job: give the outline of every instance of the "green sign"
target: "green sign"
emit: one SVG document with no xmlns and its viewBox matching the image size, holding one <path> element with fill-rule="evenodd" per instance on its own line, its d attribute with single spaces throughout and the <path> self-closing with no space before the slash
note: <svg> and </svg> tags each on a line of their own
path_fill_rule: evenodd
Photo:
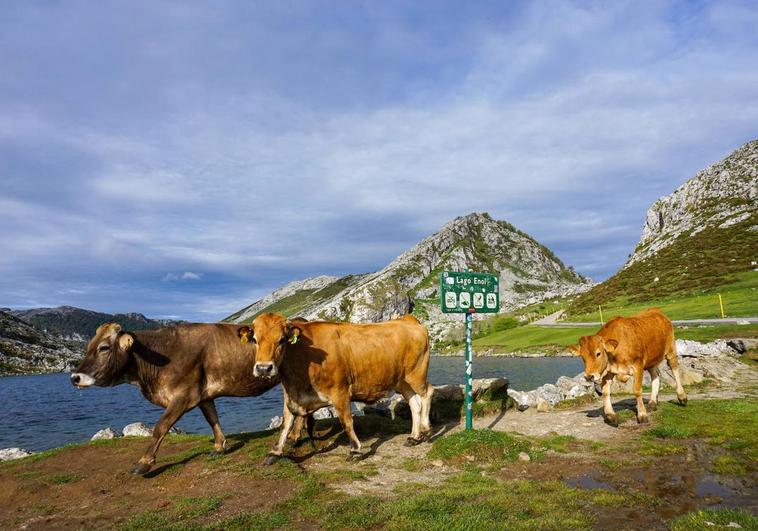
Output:
<svg viewBox="0 0 758 531">
<path fill-rule="evenodd" d="M 487 273 L 455 272 L 445 271 L 440 274 L 440 305 L 443 313 L 497 313 L 499 309 L 499 303 L 498 276 Z"/>
</svg>

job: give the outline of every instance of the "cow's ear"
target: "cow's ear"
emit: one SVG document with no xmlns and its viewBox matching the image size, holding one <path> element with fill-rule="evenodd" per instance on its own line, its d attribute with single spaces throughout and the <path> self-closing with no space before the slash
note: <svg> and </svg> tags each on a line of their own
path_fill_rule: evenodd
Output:
<svg viewBox="0 0 758 531">
<path fill-rule="evenodd" d="M 132 335 L 128 333 L 124 333 L 119 336 L 118 341 L 119 346 L 122 351 L 127 352 L 130 350 L 134 343 L 134 339 Z"/>
<path fill-rule="evenodd" d="M 570 345 L 567 347 L 569 351 L 573 353 L 574 355 L 579 356 L 581 355 L 580 349 L 579 345 Z"/>
<path fill-rule="evenodd" d="M 301 329 L 293 324 L 290 320 L 287 323 L 287 332 L 288 342 L 293 345 L 297 343 L 300 337 Z"/>
<path fill-rule="evenodd" d="M 241 343 L 245 344 L 249 342 L 250 336 L 254 335 L 253 334 L 253 329 L 249 326 L 243 326 L 238 329 L 237 333 L 240 339 Z"/>
<path fill-rule="evenodd" d="M 613 339 L 609 339 L 604 341 L 604 344 L 606 352 L 610 353 L 614 353 L 616 349 L 618 346 L 618 341 L 617 341 Z"/>
</svg>

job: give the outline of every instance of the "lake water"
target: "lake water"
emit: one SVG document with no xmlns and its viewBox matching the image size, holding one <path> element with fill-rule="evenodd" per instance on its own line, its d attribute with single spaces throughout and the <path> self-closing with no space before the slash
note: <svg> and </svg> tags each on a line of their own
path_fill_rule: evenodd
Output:
<svg viewBox="0 0 758 531">
<path fill-rule="evenodd" d="M 164 410 L 147 402 L 136 387 L 127 385 L 105 388 L 76 389 L 71 385 L 67 374 L 0 377 L 0 448 L 17 447 L 38 451 L 73 443 L 85 442 L 97 431 L 108 426 L 118 430 L 133 422 L 144 422 L 153 426 Z M 545 383 L 554 383 L 560 375 L 574 376 L 582 370 L 581 360 L 577 358 L 519 358 L 492 357 L 474 359 L 474 378 L 505 376 L 509 378 L 510 387 L 517 390 L 529 390 Z M 216 401 L 222 427 L 227 434 L 265 429 L 273 416 L 282 414 L 282 393 L 278 386 L 260 396 L 245 398 L 221 398 Z M 429 379 L 434 384 L 463 383 L 464 359 L 460 357 L 435 357 L 431 359 Z M 189 433 L 212 433 L 199 410 L 195 409 L 187 413 L 176 425 Z"/>
</svg>

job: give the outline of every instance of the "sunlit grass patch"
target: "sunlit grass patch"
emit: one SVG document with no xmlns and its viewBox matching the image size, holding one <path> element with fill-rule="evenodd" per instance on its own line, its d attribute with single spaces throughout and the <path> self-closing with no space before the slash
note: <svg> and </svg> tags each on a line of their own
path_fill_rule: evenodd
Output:
<svg viewBox="0 0 758 531">
<path fill-rule="evenodd" d="M 670 527 L 672 531 L 703 531 L 730 530 L 735 528 L 734 523 L 744 529 L 758 529 L 758 517 L 739 509 L 725 509 L 719 510 L 709 509 L 705 509 L 689 513 L 676 518 L 671 522 Z"/>
<path fill-rule="evenodd" d="M 716 457 L 713 461 L 713 464 L 710 470 L 719 474 L 740 475 L 747 473 L 747 467 L 738 459 L 731 455 L 724 455 Z"/>
<path fill-rule="evenodd" d="M 211 515 L 219 509 L 223 502 L 222 498 L 217 496 L 209 497 L 188 497 L 179 499 L 173 504 L 161 509 L 151 509 L 137 514 L 131 517 L 123 524 L 122 529 L 127 530 L 150 530 L 157 529 L 161 530 L 196 529 L 200 527 L 194 520 Z"/>
<path fill-rule="evenodd" d="M 487 429 L 461 431 L 436 439 L 427 455 L 431 459 L 439 458 L 449 461 L 455 461 L 472 460 L 481 463 L 488 463 L 511 462 L 517 460 L 519 452 L 525 452 L 532 458 L 539 458 L 543 452 L 533 447 L 527 439 L 515 437 L 506 433 Z"/>
</svg>

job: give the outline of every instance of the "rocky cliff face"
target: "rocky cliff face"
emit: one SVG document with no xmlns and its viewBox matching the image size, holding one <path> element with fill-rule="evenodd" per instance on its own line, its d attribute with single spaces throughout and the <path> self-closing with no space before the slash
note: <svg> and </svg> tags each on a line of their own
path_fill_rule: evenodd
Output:
<svg viewBox="0 0 758 531">
<path fill-rule="evenodd" d="M 84 354 L 76 345 L 69 344 L 60 339 L 49 335 L 36 329 L 27 323 L 5 311 L 0 311 L 0 375 L 56 372 L 71 371 Z"/>
<path fill-rule="evenodd" d="M 758 140 L 754 140 L 741 147 L 724 159 L 700 172 L 668 196 L 659 199 L 651 206 L 646 215 L 641 239 L 628 261 L 616 275 L 576 298 L 568 310 L 569 316 L 594 311 L 598 304 L 607 304 L 622 297 L 633 302 L 644 302 L 670 296 L 682 296 L 699 293 L 735 282 L 740 274 L 746 274 L 755 268 L 758 261 Z"/>
<path fill-rule="evenodd" d="M 690 179 L 670 195 L 658 199 L 647 211 L 640 242 L 625 267 L 651 256 L 671 244 L 681 236 L 692 237 L 708 227 L 727 228 L 749 219 L 758 210 L 758 140 L 754 140 L 741 147 L 721 161 L 703 170 Z"/>
<path fill-rule="evenodd" d="M 228 320 L 238 322 L 247 321 L 262 311 L 277 311 L 291 316 L 298 314 L 310 319 L 330 319 L 357 322 L 376 322 L 407 313 L 411 310 L 429 325 L 456 318 L 444 315 L 438 310 L 438 275 L 443 270 L 467 270 L 493 272 L 500 276 L 500 294 L 502 311 L 555 296 L 575 294 L 589 289 L 591 282 L 564 265 L 551 251 L 508 223 L 492 219 L 487 213 L 475 213 L 452 220 L 436 233 L 423 240 L 376 273 L 333 280 L 327 276 L 289 284 L 247 308 L 230 316 Z M 318 290 L 311 291 L 307 288 L 317 281 Z M 286 311 L 288 305 L 298 312 Z"/>
</svg>

